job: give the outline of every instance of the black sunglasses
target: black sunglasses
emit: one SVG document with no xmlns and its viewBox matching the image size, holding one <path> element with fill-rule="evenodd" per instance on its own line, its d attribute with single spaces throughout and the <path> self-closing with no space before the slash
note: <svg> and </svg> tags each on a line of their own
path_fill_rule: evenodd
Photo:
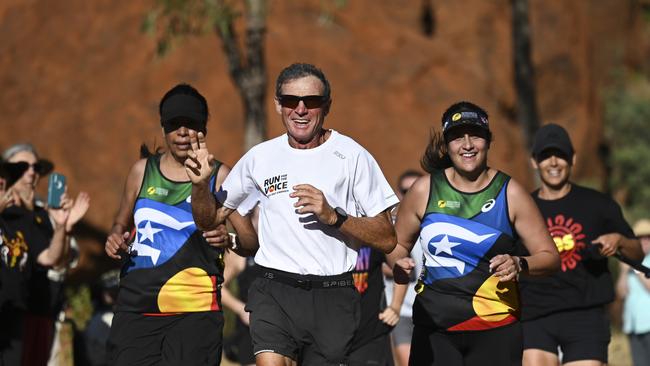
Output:
<svg viewBox="0 0 650 366">
<path fill-rule="evenodd" d="M 25 162 L 13 162 L 15 163 L 4 162 L 0 163 L 0 177 L 6 179 L 8 187 L 14 184 L 17 180 L 21 178 L 24 173 L 31 167 L 33 168 L 35 172 L 42 176 L 50 173 L 53 169 L 53 164 L 47 160 L 42 159 L 37 162 L 33 164 Z"/>
<path fill-rule="evenodd" d="M 183 118 L 178 118 L 170 121 L 167 121 L 161 124 L 166 135 L 167 134 L 173 132 L 177 130 L 182 127 L 185 127 L 192 130 L 205 133 L 206 131 L 206 124 L 201 122 Z"/>
<path fill-rule="evenodd" d="M 44 166 L 41 162 L 37 162 L 32 164 L 25 162 L 16 162 L 14 163 L 7 163 L 7 167 L 6 169 L 16 174 L 24 174 L 31 166 L 35 172 L 40 174 L 44 170 Z"/>
<path fill-rule="evenodd" d="M 277 97 L 281 106 L 293 109 L 298 107 L 301 100 L 307 109 L 313 109 L 321 107 L 328 99 L 328 97 L 320 95 L 309 95 L 305 96 L 287 95 L 280 95 Z"/>
</svg>

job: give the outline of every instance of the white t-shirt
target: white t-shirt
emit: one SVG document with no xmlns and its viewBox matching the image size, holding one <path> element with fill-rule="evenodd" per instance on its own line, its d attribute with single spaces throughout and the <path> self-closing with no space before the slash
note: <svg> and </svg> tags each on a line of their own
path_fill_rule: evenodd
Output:
<svg viewBox="0 0 650 366">
<path fill-rule="evenodd" d="M 258 229 L 260 247 L 255 257 L 256 263 L 263 266 L 297 274 L 335 275 L 351 271 L 356 263 L 358 246 L 338 230 L 320 223 L 314 214 L 297 214 L 294 204 L 299 199 L 288 197 L 296 184 L 309 184 L 322 191 L 330 207 L 341 207 L 351 216 L 364 216 L 373 217 L 399 202 L 374 158 L 361 146 L 350 138 L 332 130 L 329 138 L 320 146 L 310 149 L 295 149 L 290 146 L 286 134 L 260 144 L 252 148 L 236 163 L 223 184 L 218 198 L 226 208 L 237 209 L 249 195 L 259 193 L 260 207 Z"/>
</svg>

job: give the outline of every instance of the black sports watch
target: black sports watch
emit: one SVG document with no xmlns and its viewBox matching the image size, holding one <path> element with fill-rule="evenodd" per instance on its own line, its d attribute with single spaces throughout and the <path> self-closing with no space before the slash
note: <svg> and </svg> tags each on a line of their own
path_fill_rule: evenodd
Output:
<svg viewBox="0 0 650 366">
<path fill-rule="evenodd" d="M 526 275 L 529 271 L 529 268 L 528 261 L 523 257 L 518 257 L 519 261 L 520 273 L 526 273 Z"/>
<path fill-rule="evenodd" d="M 348 215 L 344 209 L 340 207 L 336 207 L 334 210 L 336 214 L 337 218 L 336 222 L 332 225 L 331 226 L 335 228 L 340 228 L 343 223 L 348 219 Z"/>
</svg>

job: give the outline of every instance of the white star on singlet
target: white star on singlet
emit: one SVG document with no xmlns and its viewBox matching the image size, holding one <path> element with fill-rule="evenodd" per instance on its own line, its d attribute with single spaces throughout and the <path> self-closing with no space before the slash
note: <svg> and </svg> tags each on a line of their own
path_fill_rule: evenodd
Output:
<svg viewBox="0 0 650 366">
<path fill-rule="evenodd" d="M 145 239 L 149 239 L 153 244 L 154 234 L 155 234 L 161 231 L 162 231 L 162 229 L 158 229 L 152 228 L 151 223 L 150 221 L 147 221 L 146 225 L 142 228 L 137 229 L 139 234 L 140 234 L 140 238 L 139 243 L 143 243 Z"/>
<path fill-rule="evenodd" d="M 450 255 L 453 255 L 451 248 L 452 248 L 461 244 L 460 242 L 450 242 L 448 239 L 448 235 L 444 235 L 444 236 L 441 241 L 431 243 L 436 249 L 434 255 L 438 255 L 439 253 L 444 252 Z"/>
</svg>

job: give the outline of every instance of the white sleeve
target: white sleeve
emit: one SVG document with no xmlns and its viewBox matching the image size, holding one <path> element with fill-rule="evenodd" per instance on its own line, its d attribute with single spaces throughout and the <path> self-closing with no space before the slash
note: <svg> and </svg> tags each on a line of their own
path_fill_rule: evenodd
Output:
<svg viewBox="0 0 650 366">
<path fill-rule="evenodd" d="M 253 192 L 242 202 L 241 202 L 237 208 L 237 212 L 242 216 L 246 216 L 251 213 L 260 202 L 261 200 L 261 192 Z"/>
<path fill-rule="evenodd" d="M 357 158 L 354 174 L 353 195 L 357 206 L 363 216 L 373 217 L 400 202 L 384 176 L 376 160 L 363 148 Z"/>
<path fill-rule="evenodd" d="M 222 184 L 222 188 L 216 195 L 217 199 L 226 207 L 232 209 L 237 209 L 242 202 L 251 194 L 257 190 L 257 186 L 252 174 L 252 170 L 253 156 L 250 149 L 234 166 Z"/>
</svg>

